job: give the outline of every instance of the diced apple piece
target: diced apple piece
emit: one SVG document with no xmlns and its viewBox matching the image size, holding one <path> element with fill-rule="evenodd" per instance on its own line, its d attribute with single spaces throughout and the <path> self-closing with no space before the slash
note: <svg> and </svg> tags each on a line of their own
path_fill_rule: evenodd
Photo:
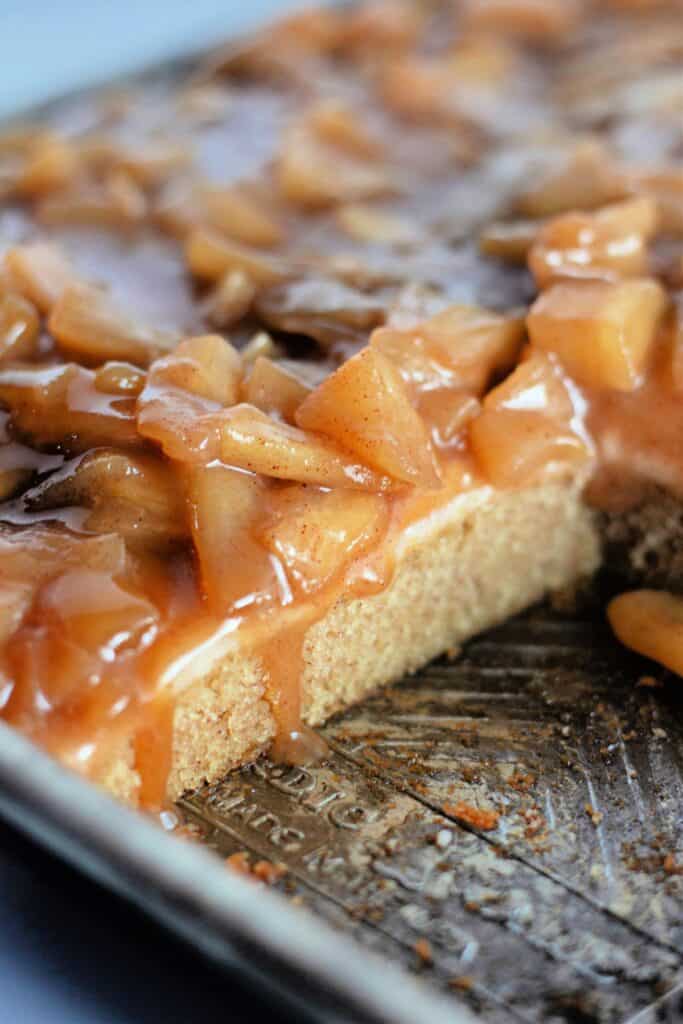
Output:
<svg viewBox="0 0 683 1024">
<path fill-rule="evenodd" d="M 407 4 L 401 0 L 374 0 L 344 11 L 341 46 L 345 49 L 363 52 L 366 48 L 376 53 L 400 50 L 413 44 L 424 22 L 425 13 L 412 4 Z"/>
<path fill-rule="evenodd" d="M 380 85 L 383 98 L 388 108 L 403 117 L 418 121 L 423 119 L 458 120 L 457 104 L 454 99 L 455 91 L 460 83 L 447 59 L 442 57 L 405 54 L 390 62 L 382 70 Z"/>
<path fill-rule="evenodd" d="M 452 387 L 481 395 L 494 374 L 513 366 L 523 341 L 524 327 L 520 318 L 502 316 L 477 307 L 453 306 L 408 329 L 402 331 L 392 327 L 380 328 L 372 334 L 371 346 L 392 360 L 410 387 L 418 392 L 445 387 Z"/>
<path fill-rule="evenodd" d="M 69 141 L 53 136 L 44 138 L 37 143 L 25 165 L 17 184 L 17 190 L 22 197 L 34 198 L 67 186 L 78 173 L 79 161 L 77 149 Z"/>
<path fill-rule="evenodd" d="M 213 613 L 222 615 L 272 601 L 277 593 L 273 566 L 267 551 L 255 541 L 253 531 L 263 514 L 266 484 L 256 476 L 219 465 L 191 469 L 188 481 L 188 496 L 191 512 L 192 534 L 199 561 L 202 588 Z"/>
<path fill-rule="evenodd" d="M 449 55 L 449 63 L 453 72 L 464 86 L 494 87 L 503 88 L 505 80 L 514 69 L 516 55 L 514 47 L 506 40 L 501 37 L 496 38 L 486 33 L 473 32 L 462 36 Z"/>
<path fill-rule="evenodd" d="M 340 207 L 337 211 L 336 218 L 338 224 L 345 233 L 355 240 L 362 242 L 395 245 L 415 241 L 420 236 L 420 226 L 385 210 L 373 207 L 369 204 L 351 203 Z"/>
<path fill-rule="evenodd" d="M 64 291 L 77 280 L 75 272 L 64 254 L 57 246 L 50 243 L 37 242 L 20 245 L 8 250 L 5 257 L 6 264 L 11 274 L 14 285 L 25 297 L 35 304 L 42 313 L 49 313 Z"/>
<path fill-rule="evenodd" d="M 174 172 L 182 169 L 190 160 L 191 154 L 187 146 L 160 139 L 146 141 L 145 146 L 138 143 L 129 149 L 110 149 L 111 169 L 122 169 L 143 188 L 155 188 L 164 183 Z"/>
<path fill-rule="evenodd" d="M 484 255 L 499 259 L 507 263 L 524 264 L 542 226 L 539 221 L 527 220 L 515 220 L 490 223 L 479 235 L 479 248 Z"/>
<path fill-rule="evenodd" d="M 495 411 L 485 410 L 470 423 L 470 445 L 479 465 L 487 478 L 495 485 L 504 487 L 525 486 L 559 467 L 580 466 L 588 457 L 586 446 L 574 432 L 535 412 L 505 410 Z"/>
<path fill-rule="evenodd" d="M 204 314 L 209 322 L 214 326 L 223 329 L 231 327 L 244 317 L 249 311 L 257 294 L 257 288 L 249 276 L 243 270 L 233 270 L 225 273 L 213 290 L 209 293 L 203 302 L 202 307 Z"/>
<path fill-rule="evenodd" d="M 32 603 L 34 592 L 34 587 L 30 582 L 14 581 L 0 581 L 0 647 L 2 647 L 17 629 Z"/>
<path fill-rule="evenodd" d="M 106 394 L 117 395 L 127 397 L 139 395 L 145 386 L 146 376 L 142 370 L 130 363 L 122 361 L 107 361 L 96 370 L 94 376 L 94 385 L 97 390 Z"/>
<path fill-rule="evenodd" d="M 339 448 L 325 438 L 277 421 L 250 405 L 242 404 L 227 410 L 221 415 L 221 458 L 226 464 L 264 475 L 286 480 L 323 486 L 375 491 L 385 490 L 389 484 L 385 477 L 354 461 L 353 454 Z"/>
<path fill-rule="evenodd" d="M 516 206 L 522 215 L 534 218 L 545 217 L 574 210 L 589 210 L 623 198 L 629 194 L 630 188 L 626 175 L 619 169 L 602 145 L 592 140 L 586 140 L 578 143 L 559 166 L 551 170 L 517 199 Z"/>
<path fill-rule="evenodd" d="M 114 231 L 126 232 L 143 221 L 147 213 L 147 200 L 140 187 L 121 170 L 109 174 L 104 182 L 86 185 L 75 185 L 70 189 L 48 195 L 35 205 L 35 217 L 41 224 L 51 227 L 67 227 L 74 226 L 99 227 Z"/>
<path fill-rule="evenodd" d="M 527 347 L 518 366 L 499 384 L 486 395 L 483 404 L 485 409 L 494 410 L 533 411 L 559 422 L 569 424 L 577 412 L 572 396 L 568 389 L 565 376 L 556 358 Z"/>
<path fill-rule="evenodd" d="M 79 153 L 88 168 L 96 177 L 100 177 L 108 172 L 122 170 L 144 189 L 160 187 L 173 172 L 180 170 L 187 164 L 191 154 L 187 146 L 158 137 L 148 138 L 144 144 L 139 140 L 128 148 L 111 136 L 88 134 L 80 140 Z"/>
<path fill-rule="evenodd" d="M 679 675 L 683 675 L 683 598 L 668 592 L 643 589 L 624 593 L 613 599 L 608 606 L 607 613 L 609 621 L 618 639 L 627 647 L 658 662 Z"/>
<path fill-rule="evenodd" d="M 85 650 L 94 653 L 107 649 L 110 659 L 118 649 L 134 650 L 143 640 L 143 636 L 158 620 L 159 614 L 150 601 L 125 589 L 112 578 L 111 574 L 86 568 L 74 568 L 65 571 L 42 588 L 38 601 L 39 607 L 53 624 L 58 625 L 64 639 Z"/>
<path fill-rule="evenodd" d="M 352 156 L 372 159 L 379 156 L 382 148 L 377 140 L 370 132 L 358 112 L 339 100 L 329 99 L 319 102 L 309 113 L 309 124 L 316 135 L 324 142 L 346 151 Z"/>
<path fill-rule="evenodd" d="M 597 223 L 601 229 L 615 237 L 640 236 L 646 241 L 652 239 L 658 230 L 659 222 L 657 205 L 651 196 L 641 195 L 620 202 L 607 205 L 598 210 L 594 215 Z"/>
<path fill-rule="evenodd" d="M 121 537 L 111 533 L 94 536 L 76 535 L 57 528 L 51 528 L 34 525 L 30 529 L 0 530 L 0 561 L 3 571 L 3 579 L 31 584 L 37 586 L 56 575 L 69 569 L 82 567 L 116 576 L 124 572 L 127 560 L 125 545 Z"/>
<path fill-rule="evenodd" d="M 273 359 L 277 359 L 281 357 L 283 353 L 281 349 L 275 342 L 270 334 L 265 331 L 260 331 L 253 335 L 244 347 L 240 351 L 242 358 L 243 365 L 247 367 L 251 365 L 261 356 Z"/>
<path fill-rule="evenodd" d="M 424 421 L 431 430 L 432 439 L 437 448 L 448 448 L 459 441 L 467 424 L 481 412 L 480 403 L 474 395 L 448 388 L 426 391 L 421 395 L 418 410 Z"/>
<path fill-rule="evenodd" d="M 559 366 L 543 353 L 536 352 L 522 362 L 509 377 L 487 395 L 481 414 L 471 421 L 469 432 L 470 446 L 484 475 L 493 483 L 504 487 L 523 486 L 550 472 L 579 466 L 591 457 L 592 453 L 587 442 L 573 422 L 576 414 L 572 397 L 567 389 Z"/>
<path fill-rule="evenodd" d="M 593 214 L 569 213 L 550 221 L 541 228 L 529 255 L 529 266 L 540 288 L 546 288 L 552 281 L 562 278 L 615 278 L 642 275 L 647 269 L 647 243 L 657 229 L 657 210 L 655 202 L 646 196 L 605 207 Z"/>
<path fill-rule="evenodd" d="M 218 281 L 231 271 L 241 271 L 246 275 L 259 287 L 273 285 L 285 279 L 288 275 L 287 269 L 284 263 L 276 257 L 246 246 L 236 241 L 226 238 L 207 228 L 198 228 L 191 233 L 187 241 L 185 253 L 190 271 L 199 278 Z"/>
<path fill-rule="evenodd" d="M 218 415 L 224 409 L 220 402 L 177 386 L 175 382 L 180 379 L 191 383 L 194 376 L 192 364 L 179 367 L 175 354 L 156 361 L 150 368 L 145 387 L 137 398 L 137 427 L 141 436 L 159 444 L 168 457 L 181 462 L 207 464 L 218 457 L 220 436 Z"/>
<path fill-rule="evenodd" d="M 55 304 L 48 321 L 48 328 L 61 348 L 88 362 L 100 362 L 110 359 L 127 360 L 145 366 L 160 353 L 167 350 L 176 343 L 177 337 L 147 328 L 119 310 L 106 293 L 100 289 L 82 284 L 76 284 L 68 287 Z"/>
<path fill-rule="evenodd" d="M 8 359 L 19 360 L 29 358 L 35 354 L 40 332 L 40 320 L 35 307 L 27 300 L 20 295 L 10 292 L 0 296 L 0 363 Z"/>
<path fill-rule="evenodd" d="M 284 199 L 297 206 L 313 209 L 340 203 L 371 198 L 391 191 L 391 183 L 387 172 L 381 167 L 349 157 L 337 148 L 324 144 L 312 134 L 309 124 L 294 125 L 285 136 L 276 169 L 278 187 Z"/>
<path fill-rule="evenodd" d="M 146 218 L 148 211 L 147 199 L 142 188 L 129 173 L 122 169 L 112 171 L 108 176 L 104 184 L 106 195 L 110 202 L 114 212 L 120 215 L 122 228 L 142 222 Z"/>
<path fill-rule="evenodd" d="M 138 398 L 138 428 L 141 435 L 158 443 L 170 458 L 183 462 L 207 463 L 218 457 L 220 434 L 219 414 L 225 405 L 232 405 L 238 399 L 242 372 L 242 362 L 239 353 L 222 337 L 209 335 L 186 340 L 173 353 L 155 362 L 148 371 L 146 386 Z"/>
<path fill-rule="evenodd" d="M 267 547 L 280 558 L 295 589 L 306 594 L 319 590 L 338 576 L 353 560 L 368 551 L 378 543 L 387 527 L 389 512 L 386 500 L 382 496 L 356 492 L 324 491 L 300 485 L 296 485 L 276 492 L 271 499 L 271 510 L 259 535 Z"/>
<path fill-rule="evenodd" d="M 163 379 L 165 385 L 187 391 L 222 405 L 233 405 L 238 401 L 242 374 L 241 357 L 235 348 L 219 335 L 205 335 L 188 339 L 177 346 L 172 354 L 154 364 L 154 379 L 157 383 Z"/>
<path fill-rule="evenodd" d="M 211 227 L 237 241 L 246 245 L 261 248 L 272 248 L 284 242 L 284 231 L 274 215 L 245 188 L 237 186 L 227 188 L 207 187 L 203 189 L 201 195 L 207 218 Z"/>
<path fill-rule="evenodd" d="M 321 433 L 353 452 L 367 464 L 398 481 L 427 488 L 440 486 L 440 475 L 433 448 L 425 425 L 411 403 L 406 386 L 397 368 L 378 349 L 369 347 L 356 354 L 322 382 L 303 402 L 296 415 L 296 421 L 303 428 Z"/>
<path fill-rule="evenodd" d="M 492 30 L 503 35 L 509 34 L 534 42 L 559 42 L 576 26 L 581 8 L 576 0 L 467 0 L 465 7 L 465 26 L 480 31 Z"/>
<path fill-rule="evenodd" d="M 192 230 L 200 226 L 205 215 L 197 188 L 185 182 L 171 179 L 150 201 L 152 220 L 165 234 L 180 240 L 185 239 Z"/>
<path fill-rule="evenodd" d="M 128 446 L 140 443 L 135 426 L 135 407 L 133 399 L 107 395 L 96 389 L 93 372 L 74 364 L 64 364 L 55 366 L 0 369 L 0 399 L 10 410 L 12 422 L 19 432 L 30 436 L 36 444 L 58 444 L 70 451 L 79 451 L 98 445 Z"/>
<path fill-rule="evenodd" d="M 676 167 L 653 169 L 647 168 L 642 171 L 635 171 L 632 175 L 632 184 L 637 193 L 643 193 L 654 200 L 657 206 L 659 229 L 663 235 L 680 239 L 683 235 L 683 171 Z"/>
<path fill-rule="evenodd" d="M 245 398 L 246 402 L 269 414 L 275 414 L 288 422 L 292 422 L 297 409 L 306 396 L 310 393 L 311 389 L 291 372 L 266 357 L 258 357 L 255 362 L 245 386 Z"/>
<path fill-rule="evenodd" d="M 561 283 L 554 285 L 540 296 L 531 308 L 526 322 L 532 343 L 538 348 L 556 353 L 569 373 L 578 383 L 595 388 L 611 388 L 628 391 L 638 386 L 647 367 L 657 329 L 667 304 L 666 294 L 661 286 L 653 279 L 633 279 L 620 282 Z"/>
<path fill-rule="evenodd" d="M 149 455 L 134 455 L 112 449 L 101 448 L 91 452 L 60 469 L 24 495 L 24 505 L 30 511 L 43 511 L 55 508 L 75 506 L 90 510 L 83 522 L 84 528 L 96 533 L 114 532 L 123 537 L 129 545 L 145 548 L 170 546 L 188 534 L 184 502 L 178 482 L 172 469 L 159 459 Z"/>
</svg>

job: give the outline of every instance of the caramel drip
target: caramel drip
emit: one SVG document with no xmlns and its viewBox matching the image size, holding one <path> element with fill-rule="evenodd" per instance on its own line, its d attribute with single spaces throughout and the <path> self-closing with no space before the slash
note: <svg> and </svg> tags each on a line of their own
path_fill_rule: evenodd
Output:
<svg viewBox="0 0 683 1024">
<path fill-rule="evenodd" d="M 173 724 L 175 709 L 175 702 L 172 696 L 166 693 L 158 696 L 145 707 L 141 719 L 141 723 L 135 734 L 133 742 L 134 767 L 140 779 L 138 794 L 139 805 L 146 810 L 162 810 L 166 801 L 167 785 L 173 759 Z"/>
<path fill-rule="evenodd" d="M 296 626 L 280 631 L 263 645 L 259 653 L 267 678 L 267 696 L 276 724 L 276 734 L 269 752 L 274 761 L 289 764 L 305 764 L 317 762 L 327 756 L 326 742 L 302 722 L 302 682 L 305 665 L 304 652 L 305 636 L 310 623 L 303 626 Z"/>
</svg>

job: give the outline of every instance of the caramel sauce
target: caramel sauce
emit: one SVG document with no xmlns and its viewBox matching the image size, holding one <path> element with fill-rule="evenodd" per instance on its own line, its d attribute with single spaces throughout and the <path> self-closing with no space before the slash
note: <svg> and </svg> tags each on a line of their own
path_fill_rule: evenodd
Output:
<svg viewBox="0 0 683 1024">
<path fill-rule="evenodd" d="M 304 764 L 322 760 L 327 750 L 326 743 L 302 722 L 301 707 L 301 681 L 304 669 L 303 648 L 308 622 L 306 626 L 277 632 L 274 637 L 260 648 L 259 654 L 267 679 L 267 698 L 277 723 L 277 732 L 269 754 L 274 760 L 290 764 Z"/>
<path fill-rule="evenodd" d="M 652 100 L 661 130 L 634 152 L 633 117 L 620 89 L 629 84 L 611 50 L 639 51 L 638 20 L 618 19 L 616 41 L 608 44 L 584 22 L 530 17 L 528 3 L 510 3 L 500 26 L 446 9 L 434 18 L 411 4 L 302 15 L 222 54 L 185 84 L 152 83 L 116 104 L 94 96 L 56 107 L 44 127 L 0 138 L 0 715 L 72 767 L 104 783 L 118 758 L 134 769 L 139 805 L 158 810 L 166 800 L 178 697 L 227 651 L 244 650 L 257 656 L 276 731 L 270 755 L 294 763 L 324 757 L 325 745 L 301 720 L 308 631 L 337 603 L 382 593 L 407 549 L 446 523 L 453 503 L 553 478 L 588 479 L 587 499 L 602 508 L 627 508 L 652 481 L 683 495 L 683 350 L 669 296 L 648 275 L 670 284 L 680 276 L 680 247 L 659 264 L 649 244 L 661 234 L 683 237 L 683 183 L 672 162 L 683 144 L 677 107 L 645 94 L 629 94 L 639 117 Z M 677 55 L 681 24 L 665 11 L 644 74 Z M 72 287 L 108 291 L 105 314 L 84 302 L 65 330 L 62 296 Z M 526 259 L 543 294 L 524 326 L 522 318 L 535 294 Z M 602 131 L 602 142 L 573 135 L 576 122 Z M 561 45 L 570 26 L 582 47 Z M 600 53 L 611 53 L 607 82 Z M 255 352 L 273 361 L 254 367 Z"/>
<path fill-rule="evenodd" d="M 591 396 L 587 424 L 598 445 L 599 469 L 588 489 L 589 501 L 611 512 L 620 512 L 636 505 L 643 494 L 653 483 L 683 497 L 683 393 L 672 383 L 670 368 L 671 350 L 663 338 L 657 361 L 643 383 L 633 393 L 603 392 Z"/>
</svg>

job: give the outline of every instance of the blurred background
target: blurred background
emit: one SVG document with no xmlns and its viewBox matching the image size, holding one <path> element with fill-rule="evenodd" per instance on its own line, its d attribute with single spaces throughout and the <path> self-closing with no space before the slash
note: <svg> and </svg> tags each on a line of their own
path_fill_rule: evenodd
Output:
<svg viewBox="0 0 683 1024">
<path fill-rule="evenodd" d="M 274 15 L 303 5 L 292 0 L 138 0 L 0 0 L 0 117 L 5 117 L 31 105 L 83 85 L 97 84 L 119 74 L 137 70 L 158 60 L 210 46 L 233 32 L 246 31 Z"/>
</svg>

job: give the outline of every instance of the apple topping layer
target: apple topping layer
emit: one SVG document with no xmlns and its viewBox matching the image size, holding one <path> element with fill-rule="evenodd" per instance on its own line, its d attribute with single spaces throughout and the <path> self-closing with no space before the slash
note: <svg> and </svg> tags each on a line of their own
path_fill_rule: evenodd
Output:
<svg viewBox="0 0 683 1024">
<path fill-rule="evenodd" d="M 75 768 L 147 808 L 266 749 L 286 761 L 318 756 L 322 746 L 307 726 L 495 621 L 596 568 L 591 505 L 612 511 L 634 506 L 645 483 L 683 494 L 683 312 L 683 175 L 674 162 L 683 145 L 679 94 L 657 86 L 659 65 L 676 60 L 683 46 L 681 19 L 660 3 L 642 47 L 642 4 L 501 0 L 439 5 L 383 0 L 298 15 L 215 53 L 184 82 L 159 79 L 59 104 L 38 123 L 17 125 L 0 136 L 0 710 L 3 717 Z M 631 635 L 634 616 L 679 609 L 645 593 L 612 607 L 616 631 Z M 362 634 L 377 651 L 400 615 L 406 621 L 359 682 L 348 636 Z M 648 652 L 669 644 L 669 627 L 656 630 Z M 232 673 L 221 691 L 214 670 L 219 661 Z M 631 80 L 633 62 L 649 88 Z M 189 767 L 177 753 L 192 748 Z"/>
</svg>

